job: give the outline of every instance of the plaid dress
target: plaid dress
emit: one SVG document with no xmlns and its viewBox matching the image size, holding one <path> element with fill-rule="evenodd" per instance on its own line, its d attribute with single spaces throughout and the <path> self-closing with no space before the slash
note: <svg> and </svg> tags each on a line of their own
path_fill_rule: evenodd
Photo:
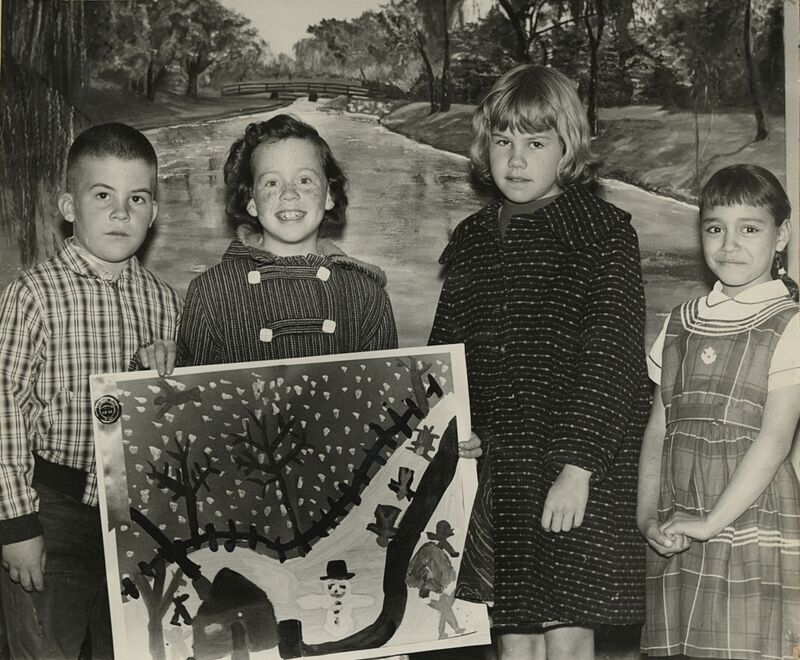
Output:
<svg viewBox="0 0 800 660">
<path fill-rule="evenodd" d="M 776 348 L 789 323 L 797 324 L 798 308 L 779 281 L 757 286 L 765 300 L 741 302 L 725 297 L 718 288 L 708 298 L 689 301 L 673 311 L 649 359 L 661 368 L 662 397 L 666 408 L 667 428 L 662 459 L 659 517 L 662 522 L 675 512 L 710 512 L 759 432 L 768 389 L 798 382 L 797 357 L 773 359 Z M 688 550 L 667 559 L 648 549 L 647 576 L 647 617 L 641 650 L 653 656 L 684 654 L 695 657 L 753 659 L 792 658 L 800 627 L 800 485 L 790 462 L 786 459 L 761 497 L 736 520 L 708 542 L 692 542 Z M 725 318 L 715 312 L 734 309 Z"/>
</svg>

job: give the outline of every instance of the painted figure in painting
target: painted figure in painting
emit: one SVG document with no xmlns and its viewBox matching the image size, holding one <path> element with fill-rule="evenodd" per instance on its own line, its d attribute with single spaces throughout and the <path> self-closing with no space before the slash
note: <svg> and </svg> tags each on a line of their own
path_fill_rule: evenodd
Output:
<svg viewBox="0 0 800 660">
<path fill-rule="evenodd" d="M 639 527 L 650 545 L 647 561 L 647 619 L 641 647 L 649 655 L 755 659 L 790 658 L 800 622 L 800 575 L 797 552 L 800 547 L 800 483 L 788 457 L 800 411 L 800 311 L 797 285 L 785 274 L 783 261 L 790 236 L 790 204 L 783 187 L 769 171 L 755 165 L 733 165 L 717 171 L 704 186 L 699 199 L 704 259 L 718 280 L 709 294 L 674 308 L 649 353 L 648 368 L 658 387 L 642 450 L 638 510 Z"/>
<path fill-rule="evenodd" d="M 428 605 L 439 613 L 438 635 L 441 640 L 447 637 L 446 630 L 448 625 L 456 635 L 465 631 L 459 624 L 453 609 L 455 597 L 450 587 L 455 582 L 456 574 L 451 560 L 460 554 L 452 548 L 449 540 L 454 534 L 450 523 L 446 520 L 437 521 L 435 532 L 427 532 L 428 541 L 421 546 L 411 561 L 406 577 L 407 585 L 418 589 L 420 598 L 430 598 Z M 440 595 L 438 599 L 433 599 L 432 592 Z"/>
<path fill-rule="evenodd" d="M 248 125 L 243 136 L 234 142 L 224 168 L 226 209 L 229 220 L 237 226 L 237 234 L 219 264 L 190 283 L 178 341 L 178 360 L 181 365 L 211 364 L 387 349 L 397 347 L 397 334 L 383 272 L 377 267 L 344 255 L 333 243 L 318 236 L 322 228 L 343 226 L 347 204 L 346 177 L 324 139 L 309 125 L 289 115 L 277 115 L 266 121 Z"/>
<path fill-rule="evenodd" d="M 593 658 L 595 625 L 636 623 L 642 619 L 644 546 L 635 525 L 636 473 L 640 441 L 650 403 L 644 352 L 645 309 L 637 238 L 628 214 L 592 193 L 593 166 L 586 115 L 572 81 L 552 68 L 524 64 L 501 77 L 475 111 L 472 162 L 475 174 L 495 187 L 499 199 L 459 224 L 440 259 L 447 272 L 430 338 L 431 343 L 465 342 L 474 430 L 488 445 L 456 596 L 494 603 L 493 619 L 502 658 Z"/>
<path fill-rule="evenodd" d="M 325 622 L 323 628 L 333 639 L 339 639 L 351 633 L 354 629 L 353 610 L 374 606 L 375 599 L 370 596 L 357 594 L 352 591 L 350 581 L 356 574 L 348 571 L 345 560 L 333 560 L 327 563 L 326 574 L 318 579 L 323 580 L 325 595 L 310 595 L 301 597 L 297 602 L 302 609 L 321 609 L 325 611 Z"/>
<path fill-rule="evenodd" d="M 78 135 L 68 153 L 66 190 L 59 199 L 59 209 L 74 231 L 56 255 L 20 275 L 4 291 L 0 305 L 0 538 L 2 545 L 2 595 L 11 652 L 16 657 L 77 657 L 89 632 L 94 656 L 102 658 L 111 656 L 111 639 L 92 432 L 92 404 L 88 386 L 90 374 L 125 370 L 137 364 L 137 350 L 157 340 L 174 340 L 180 305 L 176 292 L 143 267 L 135 255 L 156 218 L 157 159 L 151 143 L 139 131 L 123 124 L 101 124 Z M 110 420 L 119 416 L 119 403 L 109 398 L 97 411 Z"/>
</svg>

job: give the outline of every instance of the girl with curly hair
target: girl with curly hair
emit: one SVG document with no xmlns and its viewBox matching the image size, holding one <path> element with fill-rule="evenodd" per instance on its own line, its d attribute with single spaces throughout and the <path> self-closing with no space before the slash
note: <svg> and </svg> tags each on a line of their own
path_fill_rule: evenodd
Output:
<svg viewBox="0 0 800 660">
<path fill-rule="evenodd" d="M 234 142 L 224 167 L 226 214 L 237 227 L 236 236 L 218 264 L 190 282 L 178 338 L 178 365 L 192 365 L 277 359 L 396 348 L 397 334 L 384 274 L 378 267 L 346 256 L 335 244 L 318 236 L 323 225 L 342 226 L 345 219 L 347 179 L 327 143 L 313 127 L 290 115 L 279 114 L 268 120 L 249 124 L 243 136 Z"/>
</svg>

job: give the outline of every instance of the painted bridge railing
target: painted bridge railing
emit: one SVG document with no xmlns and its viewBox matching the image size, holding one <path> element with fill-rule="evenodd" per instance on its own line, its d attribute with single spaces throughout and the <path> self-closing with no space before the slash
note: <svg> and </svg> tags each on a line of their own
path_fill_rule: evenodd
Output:
<svg viewBox="0 0 800 660">
<path fill-rule="evenodd" d="M 355 84 L 328 82 L 294 81 L 264 82 L 241 82 L 224 85 L 221 90 L 222 95 L 240 95 L 277 92 L 304 93 L 311 93 L 356 96 L 372 96 L 373 92 L 368 88 Z"/>
</svg>

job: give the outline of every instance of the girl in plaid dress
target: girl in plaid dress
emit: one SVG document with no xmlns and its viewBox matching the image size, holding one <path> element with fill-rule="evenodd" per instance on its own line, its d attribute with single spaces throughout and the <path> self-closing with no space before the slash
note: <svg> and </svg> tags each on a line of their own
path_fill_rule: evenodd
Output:
<svg viewBox="0 0 800 660">
<path fill-rule="evenodd" d="M 719 170 L 704 186 L 699 199 L 703 252 L 709 267 L 719 280 L 709 294 L 673 309 L 647 360 L 651 376 L 659 385 L 641 453 L 637 521 L 649 544 L 647 568 L 647 616 L 641 649 L 649 655 L 743 659 L 792 659 L 800 630 L 800 481 L 788 458 L 800 410 L 800 322 L 797 287 L 782 268 L 783 253 L 790 237 L 790 207 L 786 193 L 774 176 L 758 166 L 736 165 Z"/>
</svg>

